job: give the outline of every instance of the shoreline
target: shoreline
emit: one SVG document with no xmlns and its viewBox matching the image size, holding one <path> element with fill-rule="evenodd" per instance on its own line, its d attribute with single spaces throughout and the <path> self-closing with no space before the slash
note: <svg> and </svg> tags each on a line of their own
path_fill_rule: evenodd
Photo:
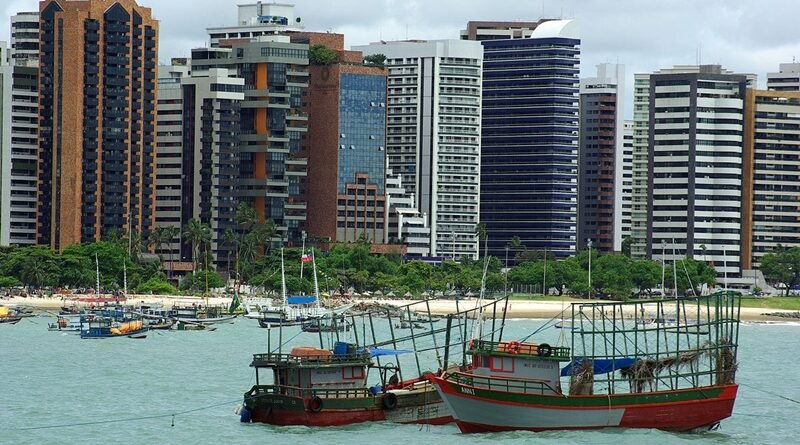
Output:
<svg viewBox="0 0 800 445">
<path fill-rule="evenodd" d="M 529 318 L 546 319 L 560 317 L 563 310 L 567 316 L 571 314 L 570 306 L 572 302 L 511 300 L 506 314 L 507 318 Z M 394 299 L 390 300 L 360 299 L 354 299 L 355 303 L 376 303 L 400 306 L 415 303 L 419 305 L 418 311 L 427 310 L 429 304 L 431 314 L 440 315 L 456 312 L 458 306 L 459 310 L 473 309 L 477 304 L 478 299 L 462 300 L 454 300 L 436 299 L 428 300 L 428 304 L 424 306 L 424 300 L 410 300 Z M 40 311 L 49 311 L 58 310 L 65 306 L 89 306 L 93 303 L 75 301 L 76 298 L 92 296 L 59 295 L 48 297 L 0 297 L 0 305 L 11 306 L 28 306 Z M 124 304 L 157 304 L 168 306 L 176 303 L 181 304 L 205 303 L 205 298 L 196 296 L 129 295 Z M 759 322 L 771 321 L 776 322 L 796 321 L 795 318 L 768 315 L 764 313 L 794 313 L 798 311 L 764 308 L 749 308 L 741 307 L 740 321 Z M 216 296 L 208 298 L 208 303 L 212 305 L 229 304 L 232 299 L 228 296 L 222 297 Z"/>
</svg>

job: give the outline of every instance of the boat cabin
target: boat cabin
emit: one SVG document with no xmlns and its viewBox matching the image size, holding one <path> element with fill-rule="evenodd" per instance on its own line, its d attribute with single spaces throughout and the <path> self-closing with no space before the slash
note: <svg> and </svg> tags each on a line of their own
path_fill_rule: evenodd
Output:
<svg viewBox="0 0 800 445">
<path fill-rule="evenodd" d="M 560 394 L 560 361 L 570 361 L 570 349 L 565 347 L 553 347 L 545 343 L 539 344 L 513 341 L 509 342 L 494 342 L 483 340 L 475 340 L 470 343 L 469 352 L 472 356 L 472 374 L 475 378 L 474 383 L 475 387 L 495 387 L 499 380 L 522 380 L 529 381 L 532 386 L 538 386 L 542 394 Z M 485 380 L 479 377 L 486 376 Z M 510 385 L 519 385 L 515 382 Z"/>
<path fill-rule="evenodd" d="M 343 396 L 353 390 L 366 391 L 368 370 L 372 363 L 369 352 L 356 352 L 354 348 L 329 350 L 311 347 L 294 347 L 289 354 L 255 354 L 251 366 L 256 367 L 256 386 L 262 385 L 259 371 L 266 368 L 272 370 L 274 393 L 302 397 L 317 394 L 327 398 Z"/>
</svg>

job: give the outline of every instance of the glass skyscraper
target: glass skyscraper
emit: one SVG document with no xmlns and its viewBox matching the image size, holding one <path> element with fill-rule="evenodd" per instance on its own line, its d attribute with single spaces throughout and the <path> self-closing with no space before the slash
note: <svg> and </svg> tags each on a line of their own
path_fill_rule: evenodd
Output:
<svg viewBox="0 0 800 445">
<path fill-rule="evenodd" d="M 514 24 L 490 23 L 497 31 L 494 35 L 483 30 L 477 38 L 482 41 L 484 52 L 483 73 L 481 159 L 481 194 L 480 221 L 487 226 L 489 254 L 503 259 L 512 238 L 517 236 L 527 249 L 546 250 L 561 258 L 574 254 L 576 248 L 578 108 L 580 43 L 574 22 L 569 20 L 551 20 L 533 24 L 532 29 L 510 29 Z"/>
</svg>

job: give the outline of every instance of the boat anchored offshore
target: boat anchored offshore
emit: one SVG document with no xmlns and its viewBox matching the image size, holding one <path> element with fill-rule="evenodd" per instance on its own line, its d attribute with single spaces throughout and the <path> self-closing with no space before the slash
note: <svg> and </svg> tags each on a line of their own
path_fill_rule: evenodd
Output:
<svg viewBox="0 0 800 445">
<path fill-rule="evenodd" d="M 384 390 L 378 385 L 371 387 L 367 386 L 368 370 L 375 366 L 372 361 L 373 356 L 384 353 L 395 354 L 400 351 L 373 349 L 356 349 L 354 345 L 339 342 L 333 350 L 309 347 L 294 347 L 289 354 L 272 353 L 255 354 L 251 366 L 256 369 L 256 384 L 244 396 L 244 407 L 241 413 L 241 420 L 280 425 L 333 426 L 372 421 L 391 420 L 404 423 L 441 424 L 450 422 L 452 418 L 446 411 L 433 386 L 421 378 L 405 382 L 394 382 L 391 389 Z M 267 368 L 272 371 L 275 384 L 262 385 L 260 371 Z"/>
<path fill-rule="evenodd" d="M 477 338 L 469 343 L 468 351 L 472 364 L 464 370 L 427 377 L 436 387 L 463 433 L 517 430 L 595 429 L 611 427 L 650 428 L 674 431 L 701 431 L 713 428 L 732 414 L 738 386 L 735 382 L 739 319 L 739 300 L 735 292 L 721 292 L 709 296 L 632 303 L 573 303 L 572 308 L 572 324 L 571 348 L 523 341 L 497 342 Z M 636 321 L 636 315 L 655 306 L 659 314 L 666 306 L 674 307 L 678 322 L 675 326 L 653 325 L 644 327 Z M 562 377 L 568 388 L 567 394 L 562 391 Z"/>
<path fill-rule="evenodd" d="M 124 322 L 119 322 L 110 317 L 95 316 L 90 318 L 88 317 L 81 319 L 81 323 L 80 338 L 110 338 L 114 337 L 145 338 L 147 334 L 148 328 L 141 320 L 132 320 Z"/>
</svg>

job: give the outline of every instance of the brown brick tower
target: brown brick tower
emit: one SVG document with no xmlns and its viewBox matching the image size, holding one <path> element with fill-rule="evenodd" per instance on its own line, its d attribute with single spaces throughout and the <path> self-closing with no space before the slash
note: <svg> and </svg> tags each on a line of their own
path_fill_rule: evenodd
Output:
<svg viewBox="0 0 800 445">
<path fill-rule="evenodd" d="M 151 16 L 151 10 L 138 5 L 132 0 L 49 0 L 40 2 L 40 122 L 37 242 L 59 249 L 74 243 L 96 241 L 116 230 L 126 233 L 131 230 L 146 238 L 154 226 L 155 165 L 154 146 L 158 23 Z"/>
</svg>

